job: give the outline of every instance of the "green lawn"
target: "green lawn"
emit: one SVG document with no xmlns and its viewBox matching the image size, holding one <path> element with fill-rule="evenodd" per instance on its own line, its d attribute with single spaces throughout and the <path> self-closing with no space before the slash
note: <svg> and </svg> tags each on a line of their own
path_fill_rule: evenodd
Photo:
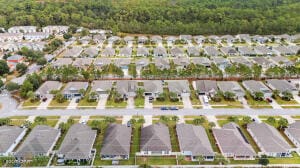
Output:
<svg viewBox="0 0 300 168">
<path fill-rule="evenodd" d="M 40 105 L 42 103 L 40 101 L 36 101 L 32 102 L 29 100 L 27 100 L 23 102 L 22 107 L 28 108 L 26 107 L 30 108 L 31 107 L 36 107 Z"/>
<path fill-rule="evenodd" d="M 281 97 L 277 96 L 276 95 L 275 101 L 280 105 L 300 105 L 296 100 L 292 100 L 288 101 L 282 99 Z"/>
<path fill-rule="evenodd" d="M 53 109 L 57 108 L 60 109 L 64 109 L 68 107 L 66 106 L 68 106 L 70 102 L 68 101 L 66 101 L 62 103 L 57 102 L 54 98 L 50 103 L 48 107 L 48 109 Z"/>
<path fill-rule="evenodd" d="M 192 104 L 194 108 L 201 108 L 202 106 L 201 105 L 201 101 L 199 99 L 197 94 L 195 90 L 191 90 L 190 99 Z"/>
<path fill-rule="evenodd" d="M 88 96 L 85 96 L 84 98 L 79 101 L 78 106 L 79 108 L 80 106 L 84 107 L 88 106 L 89 107 L 95 107 L 95 109 L 98 103 L 97 101 L 91 102 L 88 101 Z"/>
<path fill-rule="evenodd" d="M 170 101 L 169 94 L 169 90 L 166 88 L 164 88 L 164 93 L 166 94 L 165 101 L 156 101 L 158 100 L 153 101 L 153 106 L 159 106 L 157 107 L 164 106 L 176 106 L 183 107 L 183 103 L 180 101 L 174 102 Z"/>
<path fill-rule="evenodd" d="M 145 101 L 144 97 L 138 97 L 134 99 L 134 103 L 136 108 L 144 108 L 144 105 Z"/>
<path fill-rule="evenodd" d="M 268 102 L 264 100 L 260 101 L 254 100 L 250 93 L 248 92 L 246 92 L 246 98 L 248 105 L 252 108 L 259 108 L 257 109 L 262 108 L 272 108 L 272 107 Z"/>
<path fill-rule="evenodd" d="M 148 165 L 176 165 L 177 163 L 176 164 L 176 159 L 175 157 L 167 156 L 161 156 L 159 157 L 137 157 L 137 165 L 147 164 Z"/>
<path fill-rule="evenodd" d="M 119 103 L 117 103 L 113 100 L 107 100 L 106 104 L 106 108 L 126 108 L 127 104 L 127 101 L 123 101 Z"/>
<path fill-rule="evenodd" d="M 219 102 L 216 102 L 211 100 L 210 102 L 209 100 L 209 104 L 214 108 L 243 108 L 243 104 L 242 106 L 241 102 L 235 100 L 233 101 L 228 101 L 222 98 L 223 99 Z"/>
</svg>

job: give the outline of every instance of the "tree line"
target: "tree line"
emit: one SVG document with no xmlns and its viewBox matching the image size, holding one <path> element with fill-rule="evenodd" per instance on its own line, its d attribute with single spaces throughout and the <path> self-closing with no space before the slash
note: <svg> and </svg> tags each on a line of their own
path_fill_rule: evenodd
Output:
<svg viewBox="0 0 300 168">
<path fill-rule="evenodd" d="M 0 26 L 7 28 L 11 26 L 20 25 L 35 25 L 39 27 L 50 25 L 70 25 L 81 26 L 89 28 L 95 28 L 110 29 L 114 32 L 160 34 L 233 34 L 241 33 L 260 34 L 270 34 L 295 33 L 300 32 L 300 4 L 298 0 L 249 0 L 245 1 L 229 0 L 171 0 L 117 0 L 113 1 L 109 0 L 90 0 L 80 1 L 76 0 L 60 1 L 42 0 L 44 1 L 26 0 L 21 1 L 17 0 L 0 0 Z"/>
</svg>

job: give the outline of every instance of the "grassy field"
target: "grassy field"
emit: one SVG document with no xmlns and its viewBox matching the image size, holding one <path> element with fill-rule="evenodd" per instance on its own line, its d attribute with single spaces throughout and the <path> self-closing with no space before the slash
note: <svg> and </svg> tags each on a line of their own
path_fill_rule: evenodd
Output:
<svg viewBox="0 0 300 168">
<path fill-rule="evenodd" d="M 175 102 L 170 101 L 169 94 L 169 90 L 166 88 L 164 88 L 164 93 L 166 94 L 165 101 L 156 101 L 158 100 L 153 101 L 153 106 L 178 106 L 182 107 L 183 105 L 183 103 L 181 101 Z"/>
<path fill-rule="evenodd" d="M 127 104 L 127 102 L 125 101 L 123 101 L 119 103 L 117 103 L 113 100 L 107 100 L 106 104 L 106 108 L 126 108 Z"/>
<path fill-rule="evenodd" d="M 292 100 L 288 101 L 282 99 L 281 97 L 277 96 L 275 100 L 279 105 L 299 105 L 299 104 L 296 100 Z"/>
<path fill-rule="evenodd" d="M 261 108 L 272 108 L 272 107 L 268 102 L 264 100 L 260 101 L 254 100 L 252 96 L 251 96 L 249 92 L 246 92 L 246 95 L 247 99 L 246 99 L 249 106 L 252 108 L 260 109 Z"/>
<path fill-rule="evenodd" d="M 145 101 L 144 97 L 138 97 L 134 99 L 134 103 L 136 108 L 144 108 L 144 105 Z"/>
<path fill-rule="evenodd" d="M 27 100 L 23 102 L 22 107 L 26 107 L 24 108 L 29 107 L 36 107 L 40 105 L 42 103 L 40 101 L 36 101 L 32 102 L 29 100 Z"/>
<path fill-rule="evenodd" d="M 62 103 L 57 102 L 54 98 L 50 103 L 48 107 L 48 109 L 57 109 L 55 108 L 60 109 L 64 109 L 68 107 L 66 106 L 68 106 L 70 102 L 68 101 L 66 101 Z"/>
<path fill-rule="evenodd" d="M 214 108 L 243 108 L 243 104 L 242 106 L 241 102 L 234 100 L 236 101 L 227 101 L 222 98 L 223 99 L 219 102 L 209 101 L 209 104 Z"/>
</svg>

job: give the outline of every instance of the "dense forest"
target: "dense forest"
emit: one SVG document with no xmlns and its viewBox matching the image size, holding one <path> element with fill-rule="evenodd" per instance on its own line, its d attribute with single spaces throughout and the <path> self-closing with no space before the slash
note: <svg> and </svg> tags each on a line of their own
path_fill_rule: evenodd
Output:
<svg viewBox="0 0 300 168">
<path fill-rule="evenodd" d="M 240 33 L 261 34 L 277 34 L 288 33 L 292 34 L 300 32 L 300 0 L 8 0 L 0 0 L 0 26 L 7 28 L 16 25 L 35 25 L 40 27 L 48 25 L 70 25 L 83 26 L 89 28 L 95 28 L 110 29 L 116 32 L 159 34 L 234 34 Z"/>
</svg>

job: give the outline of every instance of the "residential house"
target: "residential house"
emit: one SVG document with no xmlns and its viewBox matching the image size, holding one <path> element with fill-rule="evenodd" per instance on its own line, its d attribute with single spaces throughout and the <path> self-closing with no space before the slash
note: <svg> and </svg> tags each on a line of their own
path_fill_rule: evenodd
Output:
<svg viewBox="0 0 300 168">
<path fill-rule="evenodd" d="M 261 67 L 266 69 L 272 67 L 276 65 L 271 61 L 264 57 L 255 57 L 251 59 L 253 60 L 252 61 L 257 64 L 261 66 Z"/>
<path fill-rule="evenodd" d="M 132 54 L 132 48 L 130 47 L 124 47 L 122 48 L 121 48 L 119 52 L 119 56 L 121 56 L 130 57 Z"/>
<path fill-rule="evenodd" d="M 231 63 L 236 64 L 243 64 L 250 67 L 254 64 L 253 63 L 249 61 L 246 57 L 232 57 L 231 59 L 230 57 Z"/>
<path fill-rule="evenodd" d="M 153 49 L 153 55 L 156 57 L 167 57 L 168 56 L 167 51 L 164 47 L 160 46 L 159 46 Z"/>
<path fill-rule="evenodd" d="M 86 46 L 87 45 L 93 40 L 92 37 L 93 36 L 83 36 L 85 37 L 80 37 L 78 40 L 81 44 L 82 45 Z"/>
<path fill-rule="evenodd" d="M 275 57 L 271 57 L 269 58 L 279 66 L 284 67 L 292 66 L 295 64 L 287 58 L 283 56 L 273 56 Z"/>
<path fill-rule="evenodd" d="M 11 27 L 8 29 L 8 33 L 32 33 L 36 32 L 37 27 L 35 26 L 13 26 L 15 27 Z"/>
<path fill-rule="evenodd" d="M 189 84 L 188 80 L 168 80 L 164 81 L 167 82 L 168 84 L 168 86 L 169 92 L 173 92 L 177 94 L 178 97 L 190 96 L 190 91 Z"/>
<path fill-rule="evenodd" d="M 102 67 L 107 65 L 111 64 L 111 59 L 109 58 L 97 58 L 93 61 L 95 62 L 93 63 L 97 69 L 102 69 Z"/>
<path fill-rule="evenodd" d="M 105 35 L 97 34 L 95 35 L 93 35 L 93 41 L 98 44 L 104 44 L 102 43 L 106 40 L 106 36 Z"/>
<path fill-rule="evenodd" d="M 170 55 L 174 57 L 184 57 L 185 55 L 184 51 L 180 48 L 178 47 L 174 47 L 170 49 Z"/>
<path fill-rule="evenodd" d="M 249 141 L 242 132 L 240 128 L 237 124 L 231 122 L 227 124 L 226 124 L 221 128 L 213 128 L 212 130 L 216 143 L 222 154 L 224 156 L 228 158 L 232 158 L 235 160 L 255 160 L 256 154 L 249 142 Z"/>
<path fill-rule="evenodd" d="M 281 96 L 282 92 L 288 91 L 289 92 L 294 93 L 292 94 L 296 94 L 298 93 L 298 89 L 293 85 L 289 83 L 289 82 L 285 80 L 273 79 L 268 79 L 270 80 L 266 80 L 266 84 L 273 90 L 278 90 L 280 93 Z"/>
<path fill-rule="evenodd" d="M 120 80 L 116 82 L 116 90 L 123 98 L 134 97 L 136 96 L 136 92 L 138 88 L 138 84 L 137 81 L 127 80 Z"/>
<path fill-rule="evenodd" d="M 144 44 L 145 43 L 149 40 L 148 37 L 144 36 L 138 36 L 138 43 Z"/>
<path fill-rule="evenodd" d="M 230 56 L 234 56 L 238 55 L 238 53 L 235 48 L 231 47 L 226 47 L 228 46 L 224 47 L 221 47 L 220 50 L 224 55 Z"/>
<path fill-rule="evenodd" d="M 269 40 L 269 38 L 265 36 L 255 35 L 256 36 L 252 36 L 252 41 L 262 44 L 267 43 Z"/>
<path fill-rule="evenodd" d="M 276 46 L 278 47 L 273 47 L 272 49 L 276 55 L 280 55 L 284 56 L 288 55 L 292 55 L 297 54 L 292 51 L 292 50 L 285 46 Z"/>
<path fill-rule="evenodd" d="M 23 34 L 21 33 L 0 33 L 0 42 L 15 41 L 22 41 L 23 39 Z"/>
<path fill-rule="evenodd" d="M 193 89 L 197 90 L 198 95 L 205 95 L 213 97 L 213 95 L 215 95 L 218 90 L 217 83 L 216 81 L 212 80 L 199 80 L 195 81 L 195 88 Z"/>
<path fill-rule="evenodd" d="M 16 126 L 7 126 L 3 125 L 5 126 L 0 126 L 0 156 L 8 156 L 12 155 L 12 152 L 21 141 L 24 137 L 26 133 L 27 129 Z"/>
<path fill-rule="evenodd" d="M 190 60 L 188 58 L 184 57 L 180 57 L 178 58 L 174 58 L 173 61 L 177 69 L 181 69 L 188 68 L 186 67 L 190 64 Z"/>
<path fill-rule="evenodd" d="M 67 49 L 63 52 L 62 56 L 66 58 L 75 58 L 79 57 L 81 53 L 83 50 L 83 48 L 81 47 L 73 47 L 68 49 Z"/>
<path fill-rule="evenodd" d="M 288 128 L 286 128 L 284 132 L 285 134 L 298 149 L 298 152 L 300 152 L 300 122 L 299 120 L 289 125 Z"/>
<path fill-rule="evenodd" d="M 255 51 L 257 55 L 262 56 L 270 56 L 274 54 L 274 52 L 269 48 L 265 46 L 256 46 L 254 47 L 254 51 Z"/>
<path fill-rule="evenodd" d="M 162 58 L 155 58 L 154 63 L 157 68 L 162 70 L 165 69 L 170 69 L 170 64 L 168 59 Z"/>
<path fill-rule="evenodd" d="M 33 33 L 28 33 L 24 34 L 24 39 L 26 40 L 35 41 L 39 41 L 45 39 L 47 39 L 50 35 L 49 33 L 39 32 L 31 32 Z"/>
<path fill-rule="evenodd" d="M 140 69 L 149 65 L 149 60 L 146 58 L 140 58 L 142 59 L 138 59 L 135 61 L 136 67 L 136 69 Z"/>
<path fill-rule="evenodd" d="M 190 124 L 178 124 L 176 125 L 176 129 L 180 150 L 182 154 L 182 155 L 190 157 L 192 161 L 198 161 L 197 157 L 202 156 L 205 161 L 213 161 L 215 155 L 205 130 L 202 126 L 197 126 Z"/>
<path fill-rule="evenodd" d="M 202 65 L 208 68 L 211 66 L 211 61 L 206 57 L 198 57 L 196 58 L 190 58 L 190 62 L 196 65 L 199 64 L 197 65 Z"/>
<path fill-rule="evenodd" d="M 53 68 L 54 67 L 55 68 L 59 68 L 65 66 L 71 65 L 73 61 L 72 58 L 60 58 L 56 60 L 52 63 Z"/>
<path fill-rule="evenodd" d="M 150 37 L 151 42 L 156 43 L 161 43 L 163 39 L 161 36 L 155 35 Z"/>
<path fill-rule="evenodd" d="M 128 44 L 133 42 L 134 41 L 134 37 L 132 36 L 126 36 L 123 38 L 126 43 Z"/>
<path fill-rule="evenodd" d="M 148 155 L 152 156 L 161 155 L 170 155 L 172 150 L 171 144 L 169 131 L 168 127 L 164 124 L 160 123 L 156 123 L 142 128 L 141 131 L 140 147 L 140 151 L 141 155 Z"/>
<path fill-rule="evenodd" d="M 170 44 L 175 43 L 175 42 L 178 38 L 174 36 L 168 36 L 166 37 L 165 38 L 165 39 L 169 45 Z"/>
<path fill-rule="evenodd" d="M 121 40 L 122 39 L 118 36 L 112 36 L 107 39 L 109 44 L 111 44 L 116 43 L 116 42 Z"/>
<path fill-rule="evenodd" d="M 192 35 L 181 35 L 180 34 L 179 39 L 184 41 L 187 42 L 191 42 L 193 38 Z"/>
<path fill-rule="evenodd" d="M 122 159 L 128 160 L 130 156 L 130 152 L 131 138 L 132 128 L 125 125 L 117 124 L 109 124 L 108 128 L 106 130 L 104 139 L 102 145 L 101 149 L 100 156 L 102 160 L 124 160 Z"/>
<path fill-rule="evenodd" d="M 129 64 L 131 64 L 131 59 L 125 58 L 118 58 L 120 59 L 115 59 L 115 65 L 121 68 L 122 69 L 128 69 Z"/>
<path fill-rule="evenodd" d="M 18 160 L 30 160 L 37 156 L 49 156 L 52 150 L 60 136 L 60 130 L 49 126 L 43 125 L 36 125 L 32 130 L 18 148 L 14 155 Z"/>
<path fill-rule="evenodd" d="M 218 88 L 224 93 L 226 92 L 230 92 L 234 93 L 237 99 L 243 98 L 245 94 L 244 90 L 242 88 L 238 83 L 239 82 L 233 81 L 218 81 L 217 84 Z"/>
<path fill-rule="evenodd" d="M 52 96 L 51 91 L 56 90 L 61 90 L 59 89 L 63 86 L 62 85 L 60 82 L 56 81 L 47 81 L 43 83 L 35 92 L 36 97 L 40 98 L 41 99 L 45 98 L 49 98 L 49 99 L 53 97 L 53 94 Z"/>
<path fill-rule="evenodd" d="M 226 67 L 231 65 L 231 64 L 228 59 L 221 57 L 213 57 L 212 60 L 220 69 L 224 70 Z"/>
<path fill-rule="evenodd" d="M 23 63 L 25 61 L 25 57 L 24 57 L 20 55 L 13 55 L 9 57 L 8 57 L 6 61 L 8 66 L 9 66 L 9 67 L 11 71 L 15 69 L 17 64 L 19 63 Z"/>
<path fill-rule="evenodd" d="M 246 90 L 248 90 L 253 97 L 255 97 L 255 93 L 258 92 L 264 93 L 263 94 L 265 99 L 266 98 L 270 98 L 272 95 L 272 91 L 260 81 L 250 80 L 245 80 L 247 81 L 243 81 L 242 83 Z"/>
<path fill-rule="evenodd" d="M 249 44 L 251 43 L 251 39 L 249 34 L 240 34 L 236 35 L 236 38 L 239 39 L 240 42 L 245 42 Z"/>
<path fill-rule="evenodd" d="M 191 47 L 187 47 L 187 52 L 190 57 L 199 56 L 200 56 L 200 53 L 199 48 L 192 46 Z"/>
<path fill-rule="evenodd" d="M 225 36 L 221 36 L 221 40 L 227 42 L 225 43 L 230 44 L 234 42 L 235 38 L 231 35 L 223 35 Z"/>
<path fill-rule="evenodd" d="M 82 69 L 83 69 L 87 70 L 91 64 L 92 64 L 93 60 L 92 58 L 79 58 L 75 59 L 75 60 L 72 65 L 77 68 Z"/>
<path fill-rule="evenodd" d="M 70 99 L 68 100 L 75 98 L 80 97 L 80 98 L 84 96 L 82 92 L 79 90 L 83 90 L 86 91 L 88 87 L 88 82 L 69 82 L 65 87 L 62 92 L 62 94 L 63 94 L 65 98 Z"/>
<path fill-rule="evenodd" d="M 85 49 L 82 54 L 83 56 L 92 57 L 96 57 L 98 54 L 99 53 L 99 49 L 96 47 L 89 47 Z"/>
<path fill-rule="evenodd" d="M 261 123 L 253 122 L 247 125 L 247 129 L 249 133 L 260 149 L 259 155 L 266 155 L 270 157 L 290 157 L 291 148 L 290 146 L 277 130 L 273 127 L 263 122 Z"/>
<path fill-rule="evenodd" d="M 107 47 L 101 52 L 101 56 L 108 57 L 116 56 L 115 55 L 115 49 L 111 47 Z"/>
<path fill-rule="evenodd" d="M 237 49 L 241 56 L 256 56 L 256 53 L 253 49 L 246 46 L 239 46 L 241 47 L 237 47 Z"/>
<path fill-rule="evenodd" d="M 209 56 L 215 56 L 213 57 L 218 56 L 222 55 L 222 53 L 218 51 L 218 49 L 216 47 L 212 46 L 208 46 L 204 48 L 204 53 Z"/>
<path fill-rule="evenodd" d="M 137 48 L 137 56 L 140 56 L 145 57 L 149 55 L 149 49 L 145 47 L 141 46 Z"/>
<path fill-rule="evenodd" d="M 96 97 L 90 97 L 91 99 L 95 99 L 97 100 L 102 97 L 107 97 L 107 96 L 110 92 L 110 91 L 112 88 L 113 82 L 108 80 L 102 81 L 104 80 L 99 81 L 101 80 L 96 80 L 91 83 L 91 89 L 90 93 L 94 92 L 96 93 Z"/>
<path fill-rule="evenodd" d="M 93 145 L 94 143 L 96 138 L 97 132 L 96 130 L 93 130 L 88 126 L 84 124 L 77 123 L 77 124 L 72 125 L 69 129 L 62 142 L 56 154 L 59 159 L 63 159 L 65 161 L 76 161 L 78 166 L 81 162 L 90 161 L 93 159 L 93 155 L 95 154 L 92 153 Z"/>
<path fill-rule="evenodd" d="M 286 47 L 292 51 L 291 55 L 292 54 L 295 55 L 299 53 L 300 49 L 300 46 L 298 45 L 289 45 L 291 46 Z"/>
<path fill-rule="evenodd" d="M 205 41 L 205 37 L 201 35 L 197 35 L 199 36 L 194 36 L 193 38 L 197 44 L 200 44 L 204 42 Z"/>
<path fill-rule="evenodd" d="M 215 35 L 211 35 L 207 37 L 207 40 L 211 43 L 215 44 L 216 43 L 220 43 L 221 41 L 220 37 L 219 37 Z"/>
<path fill-rule="evenodd" d="M 49 33 L 55 35 L 60 34 L 64 34 L 68 32 L 69 26 L 54 25 L 50 25 L 42 28 L 42 32 Z"/>
<path fill-rule="evenodd" d="M 144 81 L 143 82 L 144 96 L 148 96 L 150 97 L 157 98 L 162 92 L 163 94 L 163 88 L 162 81 L 158 80 L 146 80 Z"/>
</svg>

